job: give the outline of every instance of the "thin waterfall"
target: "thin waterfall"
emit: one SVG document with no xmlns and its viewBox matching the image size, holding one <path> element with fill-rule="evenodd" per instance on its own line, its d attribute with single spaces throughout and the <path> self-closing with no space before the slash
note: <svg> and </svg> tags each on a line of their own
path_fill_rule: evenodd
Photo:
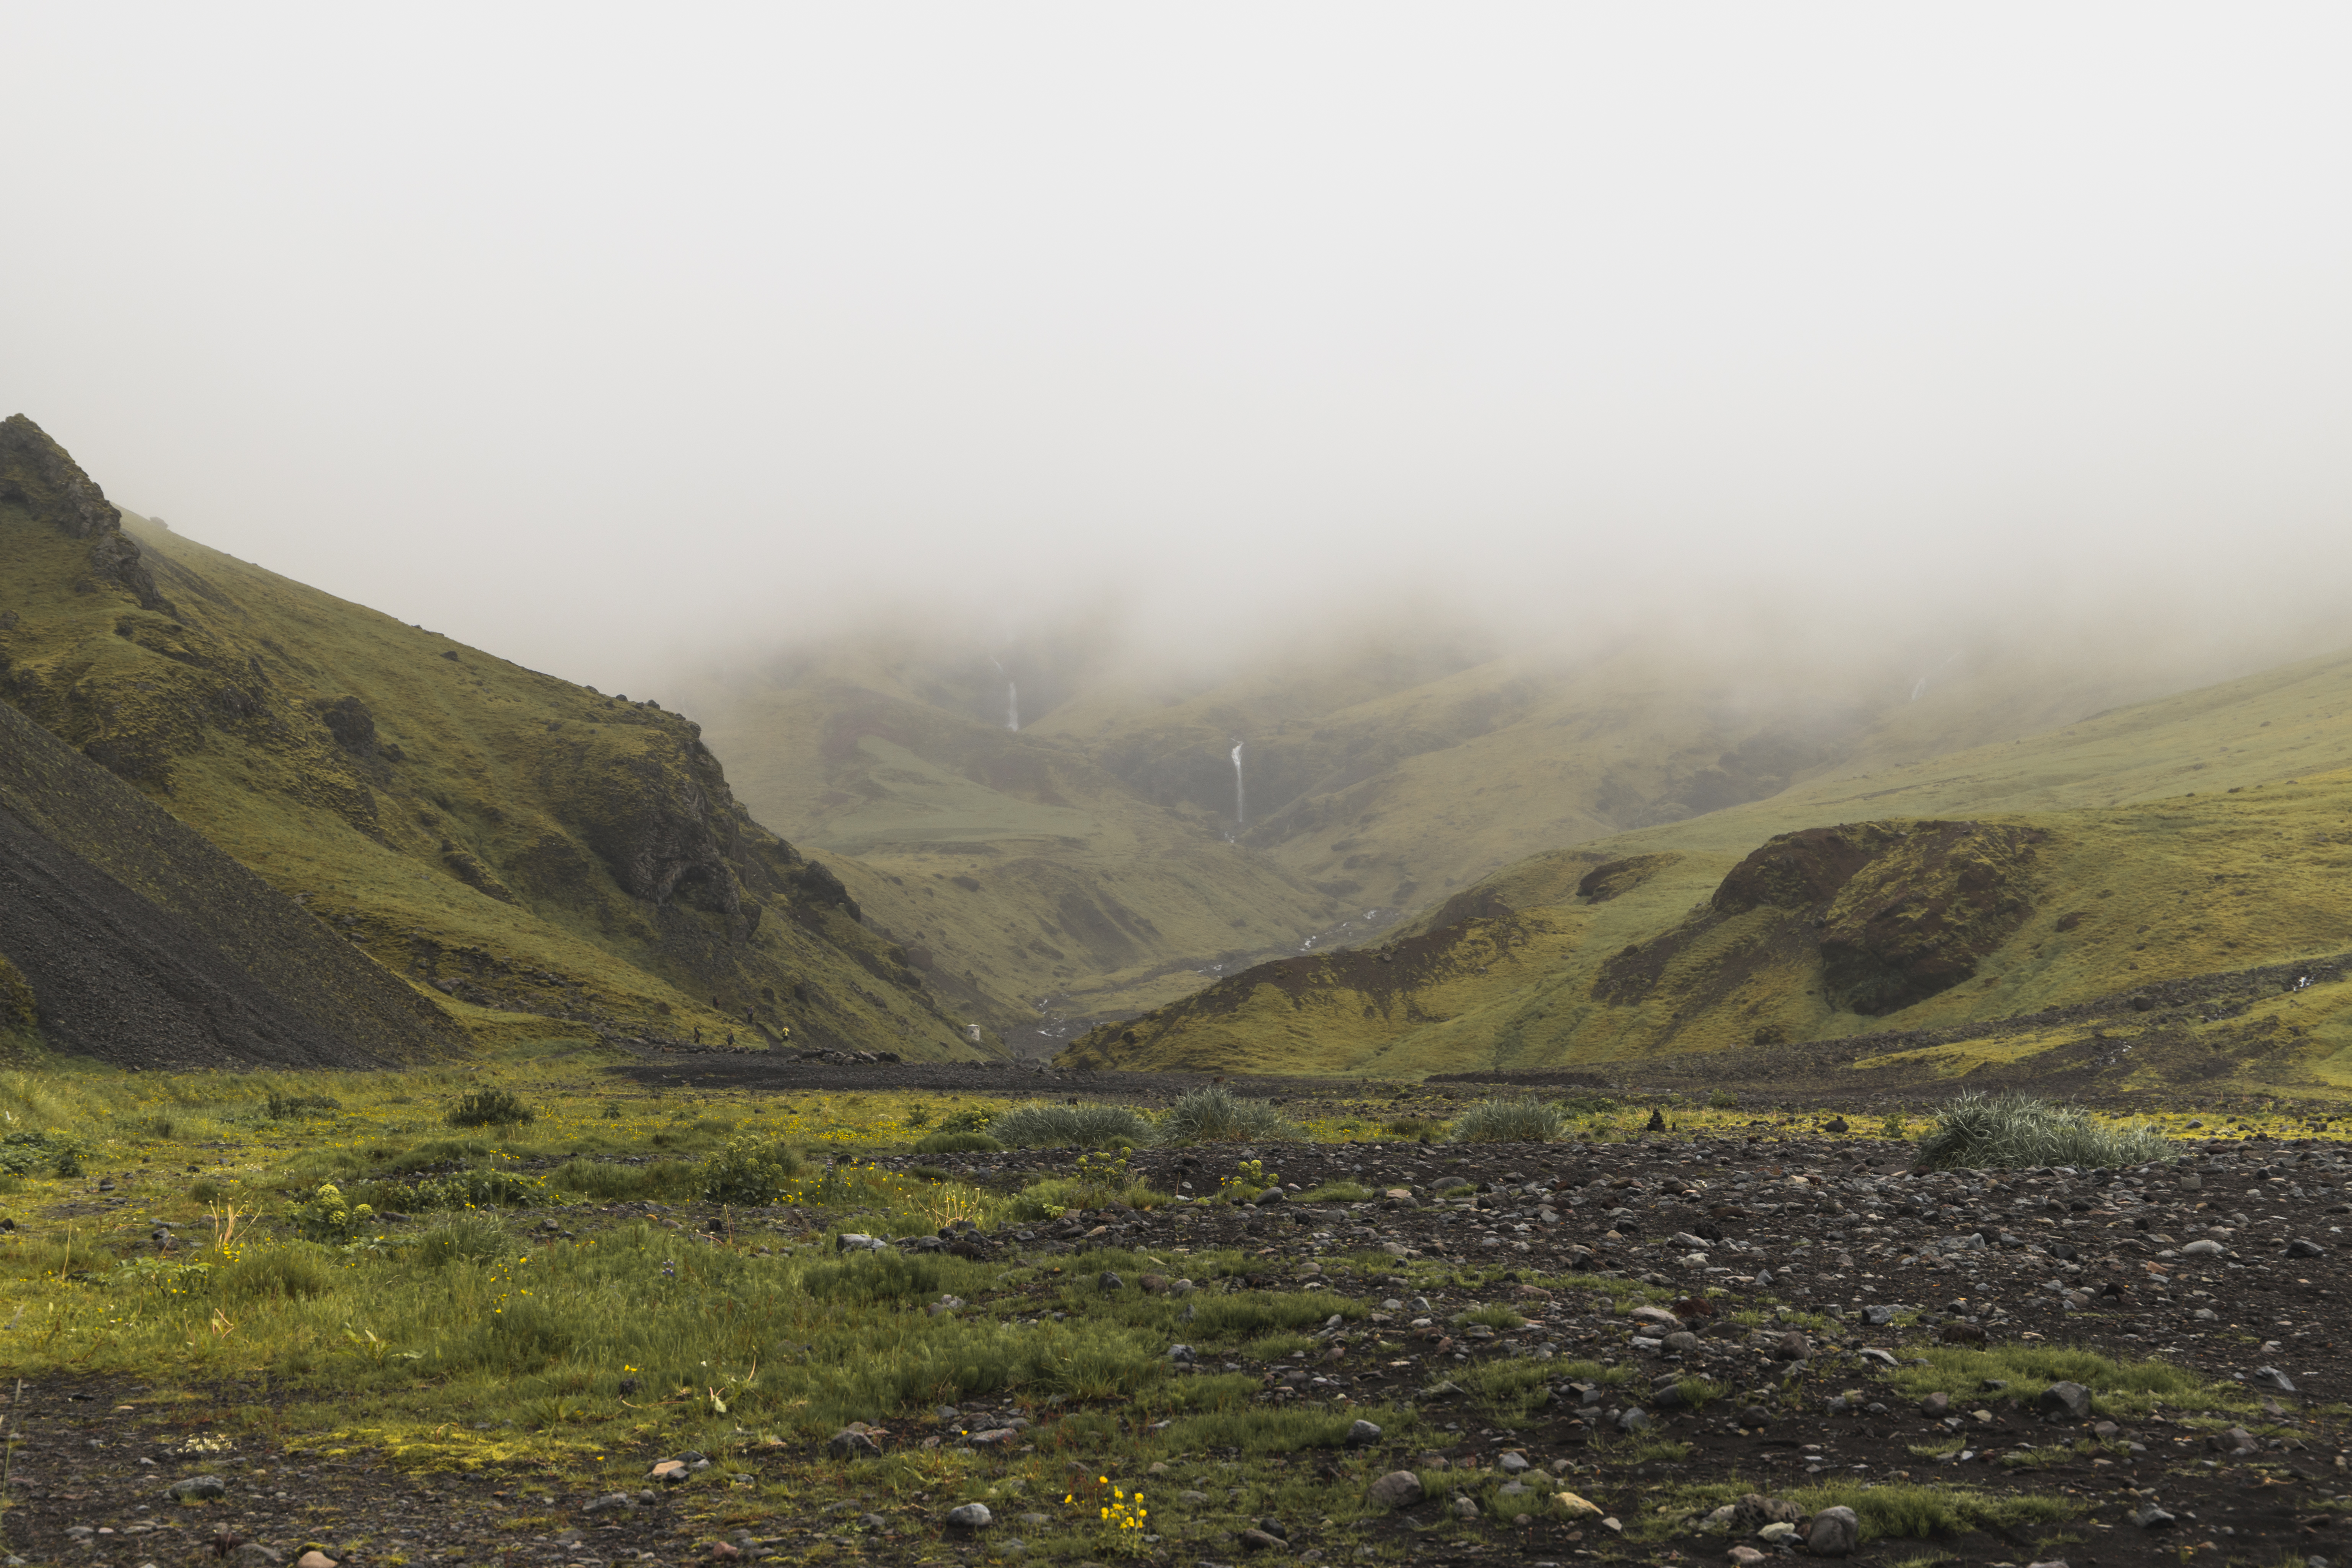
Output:
<svg viewBox="0 0 2352 1568">
<path fill-rule="evenodd" d="M 1017 732 L 1021 728 L 1019 714 L 1017 686 L 1004 668 L 993 656 L 990 656 L 992 665 L 1006 679 L 1007 689 L 1007 704 L 1005 728 Z"/>
<path fill-rule="evenodd" d="M 1237 740 L 1233 748 L 1231 755 L 1235 775 L 1235 813 L 1237 826 L 1246 827 L 1246 806 L 1243 763 L 1244 743 Z"/>
</svg>

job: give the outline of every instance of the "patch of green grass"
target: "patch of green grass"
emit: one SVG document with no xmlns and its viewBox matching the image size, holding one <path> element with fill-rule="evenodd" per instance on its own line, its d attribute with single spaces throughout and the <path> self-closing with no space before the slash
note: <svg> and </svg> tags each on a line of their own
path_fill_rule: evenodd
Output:
<svg viewBox="0 0 2352 1568">
<path fill-rule="evenodd" d="M 1005 1145 L 985 1132 L 964 1131 L 940 1131 L 920 1139 L 914 1146 L 916 1153 L 930 1154 L 1001 1152 Z"/>
<path fill-rule="evenodd" d="M 1297 1330 L 1319 1325 L 1334 1313 L 1353 1321 L 1367 1316 L 1370 1310 L 1353 1300 L 1316 1292 L 1242 1291 L 1197 1300 L 1191 1333 L 1202 1342 L 1220 1343 L 1280 1330 Z"/>
<path fill-rule="evenodd" d="M 1170 1448 L 1191 1450 L 1233 1447 L 1251 1455 L 1286 1454 L 1315 1449 L 1344 1449 L 1347 1435 L 1357 1419 L 1368 1419 L 1383 1427 L 1383 1434 L 1402 1435 L 1413 1429 L 1414 1419 L 1402 1409 L 1383 1408 L 1338 1412 L 1294 1407 L 1233 1407 L 1177 1420 L 1162 1436 Z"/>
<path fill-rule="evenodd" d="M 1370 1201 L 1377 1195 L 1370 1190 L 1352 1182 L 1336 1180 L 1325 1183 L 1297 1194 L 1295 1201 L 1301 1203 L 1359 1203 Z"/>
<path fill-rule="evenodd" d="M 2008 1383 L 2008 1394 L 2030 1403 L 2054 1382 L 2075 1382 L 2092 1391 L 2095 1409 L 2102 1415 L 2142 1415 L 2159 1406 L 2182 1410 L 2229 1410 L 2252 1403 L 2246 1391 L 2203 1381 L 2188 1369 L 2162 1361 L 2122 1362 L 2091 1351 L 2054 1346 L 2005 1345 L 1982 1349 L 1932 1344 L 1915 1347 L 1908 1353 L 1924 1365 L 1905 1364 L 1882 1373 L 1882 1381 L 1895 1392 L 1916 1398 L 1938 1391 L 1958 1394 L 1972 1391 L 1985 1379 Z"/>
<path fill-rule="evenodd" d="M 602 1203 L 650 1200 L 678 1200 L 693 1194 L 699 1175 L 693 1164 L 664 1159 L 635 1165 L 590 1159 L 572 1159 L 549 1172 L 547 1184 L 562 1192 Z"/>
<path fill-rule="evenodd" d="M 1053 1147 L 1100 1149 L 1143 1146 L 1154 1142 L 1155 1129 L 1146 1118 L 1126 1106 L 1093 1104 L 1066 1105 L 1034 1103 L 1015 1106 L 998 1114 L 990 1123 L 990 1134 L 1008 1147 Z"/>
<path fill-rule="evenodd" d="M 1924 1537 L 1986 1529 L 2012 1531 L 2064 1521 L 2082 1512 L 2083 1503 L 2068 1497 L 2026 1492 L 1988 1492 L 1968 1487 L 1896 1482 L 1840 1482 L 1792 1488 L 1777 1493 L 1810 1515 L 1837 1505 L 1851 1508 L 1856 1514 L 1863 1542 Z M 1759 1488 L 1737 1478 L 1675 1489 L 1667 1506 L 1645 1515 L 1640 1530 L 1648 1535 L 1673 1531 L 1680 1520 L 1703 1515 Z"/>
<path fill-rule="evenodd" d="M 1519 1310 L 1496 1304 L 1482 1304 L 1460 1313 L 1454 1321 L 1456 1326 L 1484 1325 L 1501 1331 L 1518 1331 L 1526 1321 Z"/>
<path fill-rule="evenodd" d="M 1243 1354 L 1249 1359 L 1269 1362 L 1286 1358 L 1312 1350 L 1314 1342 L 1308 1336 L 1294 1333 L 1278 1333 L 1262 1337 L 1242 1346 Z"/>
</svg>

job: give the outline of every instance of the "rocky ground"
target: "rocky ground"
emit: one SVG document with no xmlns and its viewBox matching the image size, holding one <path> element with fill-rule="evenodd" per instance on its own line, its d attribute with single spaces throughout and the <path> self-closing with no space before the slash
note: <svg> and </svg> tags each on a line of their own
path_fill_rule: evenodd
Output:
<svg viewBox="0 0 2352 1568">
<path fill-rule="evenodd" d="M 1842 1522 L 1821 1490 L 1961 1500 L 1959 1528 L 1864 1543 L 1852 1560 L 1874 1564 L 2320 1561 L 2352 1548 L 2352 1422 L 2339 1278 L 2352 1160 L 2330 1142 L 2221 1141 L 2184 1147 L 2178 1162 L 2119 1172 L 1915 1173 L 1909 1146 L 1842 1138 L 1660 1138 L 1601 1145 L 1285 1144 L 1139 1152 L 1135 1170 L 1160 1188 L 1205 1201 L 1238 1159 L 1262 1157 L 1286 1194 L 1249 1206 L 1202 1201 L 896 1243 L 1092 1270 L 1089 1254 L 1160 1261 L 1160 1273 L 1103 1281 L 1105 1290 L 1321 1289 L 1366 1310 L 1273 1361 L 1202 1357 L 1179 1375 L 1251 1374 L 1264 1409 L 1415 1409 L 1416 1430 L 1331 1453 L 1239 1463 L 1239 1453 L 1172 1456 L 1160 1476 L 1148 1561 L 1409 1557 L 1444 1563 L 1720 1562 L 1837 1551 Z M 138 1384 L 28 1383 L 10 1403 L 6 1542 L 25 1563 L 293 1562 L 310 1546 L 344 1563 L 670 1563 L 772 1554 L 896 1562 L 1015 1559 L 1029 1526 L 1010 1508 L 976 1531 L 947 1528 L 943 1507 L 803 1495 L 732 1532 L 689 1485 L 599 1498 L 510 1478 L 404 1475 L 361 1454 L 245 1434 L 218 1449 L 207 1434 L 227 1408 L 268 1402 L 257 1385 L 160 1403 Z M 1047 1448 L 1063 1411 L 1013 1404 L 881 1415 L 866 1438 L 882 1449 L 984 1442 Z M 700 1207 L 638 1204 L 519 1218 L 579 1235 L 646 1214 L 715 1246 L 833 1246 L 822 1214 L 742 1215 L 721 1237 Z M 1391 1501 L 1366 1524 L 1255 1512 L 1267 1474 L 1281 1468 Z M 1020 1152 L 922 1159 L 1000 1188 L 1071 1165 L 1071 1152 Z M 172 1482 L 217 1475 L 226 1495 L 196 1510 L 173 1500 Z M 1370 1190 L 1362 1201 L 1298 1201 L 1339 1182 Z M 1188 1279 L 1188 1256 L 1243 1257 Z M 1019 1296 L 968 1309 L 1018 1315 Z"/>
</svg>

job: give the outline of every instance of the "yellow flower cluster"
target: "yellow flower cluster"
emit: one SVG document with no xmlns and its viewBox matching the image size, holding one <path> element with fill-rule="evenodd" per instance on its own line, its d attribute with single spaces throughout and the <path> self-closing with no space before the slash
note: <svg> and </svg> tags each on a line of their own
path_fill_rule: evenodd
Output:
<svg viewBox="0 0 2352 1568">
<path fill-rule="evenodd" d="M 1115 1531 L 1139 1531 L 1144 1529 L 1149 1513 L 1143 1505 L 1144 1494 L 1139 1490 L 1131 1497 L 1104 1476 L 1097 1479 L 1097 1496 L 1105 1487 L 1109 1489 L 1108 1500 L 1098 1503 L 1098 1516 L 1105 1527 Z M 1065 1495 L 1065 1504 L 1081 1506 L 1074 1493 Z"/>
</svg>

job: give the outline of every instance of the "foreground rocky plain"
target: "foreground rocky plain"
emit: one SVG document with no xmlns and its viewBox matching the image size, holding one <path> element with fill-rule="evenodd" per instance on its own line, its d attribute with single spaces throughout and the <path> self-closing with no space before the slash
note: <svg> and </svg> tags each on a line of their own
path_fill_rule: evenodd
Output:
<svg viewBox="0 0 2352 1568">
<path fill-rule="evenodd" d="M 1009 1379 L 962 1398 L 909 1398 L 821 1429 L 725 1415 L 727 1389 L 594 1379 L 575 1412 L 451 1408 L 444 1430 L 394 1438 L 321 1416 L 321 1357 L 206 1378 L 165 1366 L 88 1372 L 26 1353 L 7 1406 L 5 1543 L 22 1563 L 573 1563 L 741 1561 L 1666 1563 L 1833 1555 L 1865 1563 L 2322 1563 L 2352 1547 L 2352 1437 L 2340 1269 L 2352 1163 L 2326 1117 L 2201 1116 L 2167 1160 L 2119 1170 L 1916 1171 L 1916 1145 L 1832 1113 L 1620 1107 L 1575 1142 L 1453 1144 L 1433 1130 L 1459 1100 L 1402 1087 L 1378 1103 L 1287 1083 L 1271 1097 L 1331 1140 L 1140 1149 L 1118 1170 L 1072 1149 L 831 1156 L 891 1180 L 994 1195 L 982 1221 L 909 1228 L 869 1201 L 742 1208 L 688 1199 L 526 1204 L 496 1217 L 526 1253 L 646 1245 L 672 1270 L 802 1267 L 873 1282 L 869 1309 L 919 1335 L 947 1321 L 1095 1342 L 1151 1363 L 1101 1379 Z M 616 1081 L 701 1079 L 702 1110 L 893 1070 L 886 1064 L 695 1059 L 622 1068 Z M 16 1219 L 21 1233 L 118 1216 L 118 1234 L 162 1205 L 89 1191 Z M 1166 1099 L 1185 1086 L 1049 1079 L 1054 1100 Z M 1099 1202 L 1067 1211 L 1016 1204 L 1085 1163 Z M 777 1343 L 771 1379 L 814 1377 L 823 1348 Z M 610 1417 L 591 1446 L 531 1445 L 530 1430 Z"/>
</svg>

